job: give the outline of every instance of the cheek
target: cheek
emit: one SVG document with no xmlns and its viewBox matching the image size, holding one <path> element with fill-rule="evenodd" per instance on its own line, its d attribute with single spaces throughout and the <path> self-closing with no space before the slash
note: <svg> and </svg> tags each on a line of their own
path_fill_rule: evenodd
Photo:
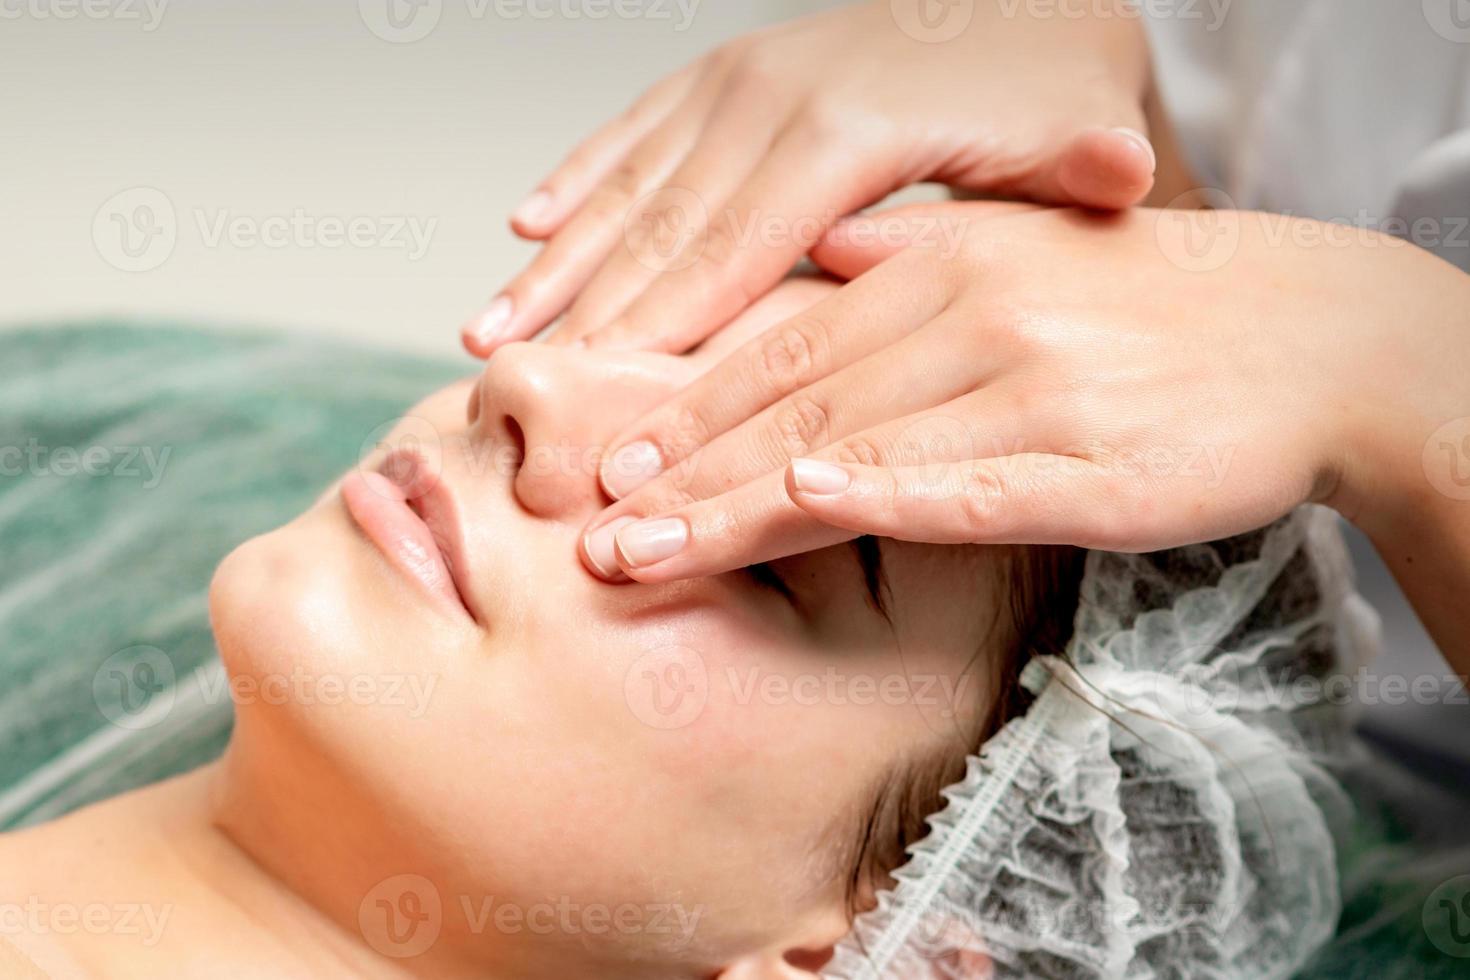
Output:
<svg viewBox="0 0 1470 980">
<path fill-rule="evenodd" d="M 397 765 L 397 746 L 421 737 L 453 659 L 464 656 L 465 636 L 424 608 L 408 583 L 399 581 L 337 520 L 329 502 L 276 532 L 249 541 L 227 557 L 215 574 L 210 591 L 211 619 L 230 686 L 219 694 L 232 700 L 239 723 L 289 731 L 303 753 L 319 754 L 350 770 L 382 771 Z"/>
</svg>

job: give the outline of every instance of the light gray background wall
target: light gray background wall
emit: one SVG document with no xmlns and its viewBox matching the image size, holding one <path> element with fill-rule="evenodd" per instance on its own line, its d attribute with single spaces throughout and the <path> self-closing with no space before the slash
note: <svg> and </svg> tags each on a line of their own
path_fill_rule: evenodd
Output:
<svg viewBox="0 0 1470 980">
<path fill-rule="evenodd" d="M 721 41 L 759 26 L 832 4 L 815 0 L 203 0 L 0 0 L 0 212 L 6 224 L 0 238 L 0 321 L 118 313 L 313 329 L 430 351 L 457 352 L 457 325 L 533 254 L 506 229 L 505 216 L 576 140 L 625 106 L 643 87 Z M 299 210 L 308 220 L 367 218 L 373 241 L 365 247 L 313 247 L 303 234 L 284 247 L 210 240 L 220 220 L 289 216 Z M 113 197 L 139 187 L 159 190 L 173 209 L 177 234 L 171 255 L 155 268 L 130 273 L 114 266 L 118 229 L 110 217 L 159 200 L 156 195 Z M 380 241 L 399 217 L 433 228 L 422 256 Z M 385 16 L 391 5 L 404 15 L 405 31 L 394 31 Z M 139 260 L 148 265 L 167 249 L 161 236 Z M 93 239 L 94 218 L 103 207 L 102 247 Z M 425 36 L 408 44 L 383 39 L 412 37 L 433 25 Z M 616 7 L 637 16 L 591 16 Z"/>
<path fill-rule="evenodd" d="M 505 215 L 578 138 L 627 104 L 642 87 L 723 40 L 767 23 L 834 5 L 836 0 L 31 0 L 0 0 L 0 324 L 96 315 L 162 316 L 197 323 L 321 331 L 419 351 L 457 355 L 457 325 L 534 253 L 506 230 Z M 1389 672 L 1443 676 L 1447 671 L 1369 548 L 1355 541 L 1365 590 L 1385 615 Z M 1368 710 L 1370 722 L 1388 734 L 1470 752 L 1470 706 L 1378 703 Z M 260 229 L 266 219 L 299 216 L 304 228 L 281 246 L 212 238 L 223 221 Z M 314 246 L 327 221 L 366 220 L 366 245 Z M 134 243 L 149 242 L 135 257 L 120 250 L 119 221 L 132 219 Z M 416 246 L 394 226 L 400 220 L 428 233 Z M 142 240 L 138 226 L 175 232 Z M 615 7 L 634 16 L 591 16 Z"/>
</svg>

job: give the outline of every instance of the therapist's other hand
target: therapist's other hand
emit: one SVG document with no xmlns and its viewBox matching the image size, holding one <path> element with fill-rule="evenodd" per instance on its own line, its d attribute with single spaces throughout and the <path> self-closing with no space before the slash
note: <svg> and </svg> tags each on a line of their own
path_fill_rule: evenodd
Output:
<svg viewBox="0 0 1470 980">
<path fill-rule="evenodd" d="M 942 220 L 963 223 L 962 245 L 953 256 L 936 246 L 856 246 L 863 217 L 844 222 L 812 256 L 836 275 L 857 278 L 808 310 L 748 342 L 688 388 L 626 430 L 605 458 L 601 480 L 615 503 L 589 525 L 582 542 L 584 563 L 603 578 L 659 582 L 713 573 L 833 544 L 861 533 L 930 542 L 1061 543 L 1119 551 L 1146 551 L 1226 536 L 1264 525 L 1304 501 L 1321 501 L 1357 520 L 1392 497 L 1389 473 L 1422 475 L 1417 456 L 1434 427 L 1464 411 L 1470 352 L 1463 327 L 1468 278 L 1414 246 L 1354 229 L 1250 213 L 1135 210 L 1108 216 L 991 203 L 945 207 Z"/>
<path fill-rule="evenodd" d="M 551 342 L 681 352 L 703 339 L 781 279 L 834 221 L 912 183 L 930 181 L 996 196 L 1109 209 L 1131 206 L 1149 193 L 1155 166 L 1143 105 L 1149 82 L 1148 48 L 1136 16 L 1036 17 L 994 1 L 951 5 L 937 26 L 917 16 L 928 0 L 875 0 L 805 18 L 734 41 L 659 83 L 627 111 L 578 147 L 516 212 L 511 225 L 523 237 L 547 242 L 535 260 L 462 329 L 465 346 L 480 357 L 509 341 L 527 339 L 565 312 Z"/>
</svg>

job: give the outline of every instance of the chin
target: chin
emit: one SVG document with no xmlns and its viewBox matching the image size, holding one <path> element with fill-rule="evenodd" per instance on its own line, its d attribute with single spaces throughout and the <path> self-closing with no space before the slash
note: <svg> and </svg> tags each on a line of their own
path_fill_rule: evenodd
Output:
<svg viewBox="0 0 1470 980">
<path fill-rule="evenodd" d="M 310 669 L 322 652 L 315 648 L 330 640 L 347 641 L 348 637 L 335 633 L 344 618 L 345 591 L 351 568 L 342 544 L 324 525 L 319 512 L 312 512 L 275 531 L 249 540 L 230 553 L 217 568 L 209 588 L 210 620 L 220 654 L 230 676 L 289 672 L 293 667 Z"/>
</svg>

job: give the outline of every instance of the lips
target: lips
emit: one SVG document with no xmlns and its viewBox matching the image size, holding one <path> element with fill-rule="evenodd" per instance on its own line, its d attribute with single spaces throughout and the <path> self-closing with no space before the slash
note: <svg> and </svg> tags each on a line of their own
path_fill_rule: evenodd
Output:
<svg viewBox="0 0 1470 980">
<path fill-rule="evenodd" d="M 415 453 L 394 452 L 377 471 L 356 470 L 343 479 L 341 497 L 354 522 L 395 567 L 419 584 L 437 603 L 479 623 L 470 601 L 465 576 L 463 541 L 454 503 L 446 488 Z"/>
</svg>

